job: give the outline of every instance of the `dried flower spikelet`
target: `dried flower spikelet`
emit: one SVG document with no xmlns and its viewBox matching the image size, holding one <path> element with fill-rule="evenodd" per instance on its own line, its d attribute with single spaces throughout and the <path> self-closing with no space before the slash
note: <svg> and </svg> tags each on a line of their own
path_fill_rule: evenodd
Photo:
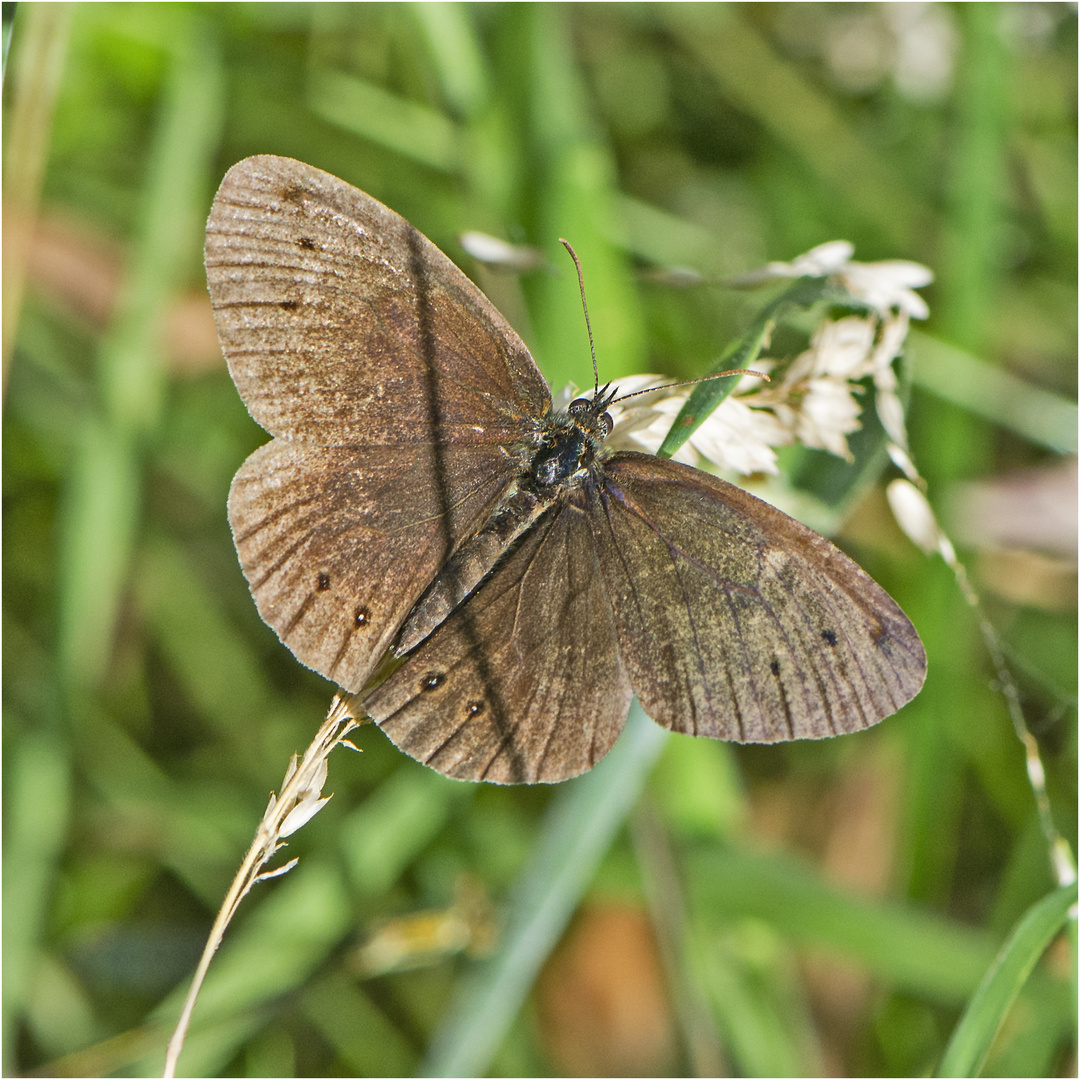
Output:
<svg viewBox="0 0 1080 1080">
<path fill-rule="evenodd" d="M 764 408 L 754 408 L 739 397 L 732 395 L 708 417 L 691 437 L 689 442 L 703 457 L 721 469 L 728 469 L 745 476 L 760 472 L 778 474 L 777 460 L 773 447 L 787 444 L 792 441 L 790 432 L 774 412 Z"/>
<path fill-rule="evenodd" d="M 932 509 L 923 492 L 908 480 L 896 479 L 889 484 L 886 493 L 890 507 L 897 522 L 908 537 L 921 549 L 928 554 L 939 552 L 951 566 L 955 561 L 955 553 L 950 542 L 940 528 Z"/>
<path fill-rule="evenodd" d="M 330 799 L 320 796 L 328 775 L 328 755 L 338 745 L 344 745 L 354 750 L 358 750 L 345 736 L 358 726 L 350 714 L 347 701 L 339 696 L 335 697 L 328 717 L 300 760 L 295 753 L 291 758 L 279 795 L 271 794 L 268 806 L 260 827 L 265 839 L 265 846 L 270 853 L 277 850 L 283 838 L 291 835 L 314 817 Z"/>
<path fill-rule="evenodd" d="M 321 792 L 327 778 L 328 766 L 326 759 L 322 758 L 316 765 L 309 781 L 297 794 L 296 802 L 284 819 L 279 830 L 279 836 L 284 837 L 291 835 L 305 824 L 329 801 L 329 797 L 321 798 Z"/>
</svg>

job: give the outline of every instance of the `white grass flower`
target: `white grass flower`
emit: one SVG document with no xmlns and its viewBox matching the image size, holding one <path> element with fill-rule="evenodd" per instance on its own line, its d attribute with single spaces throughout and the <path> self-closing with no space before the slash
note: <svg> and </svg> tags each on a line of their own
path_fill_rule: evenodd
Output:
<svg viewBox="0 0 1080 1080">
<path fill-rule="evenodd" d="M 859 379 L 871 371 L 876 332 L 874 321 L 858 316 L 849 316 L 836 320 L 824 320 L 816 329 L 811 339 L 810 348 L 792 364 L 784 381 L 797 381 L 805 373 L 815 377 L 830 377 L 842 379 Z"/>
<path fill-rule="evenodd" d="M 907 457 L 907 438 L 903 406 L 897 394 L 898 382 L 892 361 L 901 354 L 909 325 L 907 312 L 901 311 L 885 318 L 881 325 L 871 364 L 876 393 L 876 409 L 880 420 L 892 445 Z M 913 470 L 901 465 L 907 475 L 911 476 Z"/>
<path fill-rule="evenodd" d="M 628 399 L 623 401 L 615 400 L 607 410 L 613 421 L 613 430 L 606 443 L 613 449 L 633 449 L 655 454 L 666 432 L 665 419 L 668 427 L 684 403 L 688 393 L 688 387 L 671 387 L 671 380 L 651 373 L 620 378 L 616 383 L 619 396 Z M 657 393 L 641 393 L 655 387 Z"/>
<path fill-rule="evenodd" d="M 956 563 L 955 549 L 938 524 L 932 509 L 924 493 L 914 484 L 905 479 L 896 479 L 888 485 L 886 493 L 894 518 L 911 541 L 927 554 L 940 553 L 951 567 Z"/>
<path fill-rule="evenodd" d="M 777 381 L 761 389 L 755 396 L 757 404 L 770 408 L 791 441 L 831 452 L 850 461 L 846 437 L 860 427 L 861 405 L 856 395 L 861 391 L 856 381 L 871 372 L 875 353 L 876 320 L 850 316 L 837 320 L 826 320 L 819 325 L 808 348 L 790 364 Z"/>
<path fill-rule="evenodd" d="M 776 457 L 772 447 L 792 441 L 783 426 L 771 412 L 753 407 L 738 396 L 744 386 L 761 386 L 761 379 L 746 375 L 735 390 L 702 424 L 673 456 L 674 460 L 698 466 L 703 458 L 718 468 L 748 475 L 757 472 L 777 473 Z M 613 403 L 609 410 L 614 426 L 606 444 L 612 450 L 633 450 L 656 453 L 693 387 L 673 386 L 657 375 L 640 375 L 617 380 L 619 394 L 627 395 L 658 386 L 656 392 Z"/>
<path fill-rule="evenodd" d="M 849 294 L 886 318 L 894 311 L 901 311 L 914 318 L 925 319 L 930 312 L 926 302 L 913 290 L 930 284 L 933 279 L 933 272 L 921 264 L 904 260 L 889 260 L 871 263 L 848 262 L 834 276 Z"/>
<path fill-rule="evenodd" d="M 634 450 L 652 454 L 656 453 L 688 397 L 689 387 L 670 387 L 669 381 L 653 375 L 647 375 L 618 380 L 620 393 L 630 394 L 654 386 L 660 386 L 656 393 L 642 395 L 624 402 L 613 403 L 609 410 L 614 426 L 607 444 L 614 450 Z M 673 456 L 675 460 L 692 465 L 699 464 L 699 455 L 689 440 Z"/>
<path fill-rule="evenodd" d="M 793 406 L 779 401 L 773 409 L 781 424 L 790 431 L 794 441 L 812 448 L 826 450 L 848 461 L 853 460 L 845 437 L 860 428 L 861 407 L 854 395 L 854 385 L 843 380 L 820 378 L 809 380 L 802 395 Z"/>
<path fill-rule="evenodd" d="M 854 247 L 849 241 L 835 240 L 820 245 L 788 262 L 773 262 L 734 280 L 732 284 L 747 286 L 762 284 L 771 280 L 810 277 L 830 278 L 851 296 L 885 318 L 896 310 L 915 318 L 924 319 L 930 314 L 926 302 L 914 291 L 933 282 L 933 272 L 921 264 L 905 260 L 892 260 L 864 263 L 853 260 Z"/>
<path fill-rule="evenodd" d="M 777 279 L 795 279 L 801 277 L 826 277 L 836 272 L 849 262 L 854 252 L 854 246 L 848 241 L 837 240 L 824 243 L 788 262 L 770 262 L 765 266 L 730 280 L 731 285 L 742 287 L 756 286 Z"/>
<path fill-rule="evenodd" d="M 778 474 L 776 454 L 773 447 L 792 442 L 790 432 L 772 410 L 751 407 L 742 397 L 732 395 L 714 411 L 690 438 L 689 443 L 706 459 L 722 470 L 731 470 L 745 476 L 760 472 Z"/>
<path fill-rule="evenodd" d="M 873 377 L 876 403 L 895 460 L 908 458 L 903 408 L 897 395 L 898 382 L 891 363 L 901 353 L 911 317 L 924 318 L 929 313 L 925 303 L 913 290 L 929 283 L 934 277 L 928 268 L 902 259 L 865 264 L 853 261 L 854 245 L 838 239 L 818 246 L 787 263 L 775 262 L 739 280 L 738 284 L 756 284 L 772 279 L 810 277 L 827 278 L 870 310 L 864 313 L 820 322 L 807 349 L 784 367 L 777 360 L 754 359 L 755 367 L 766 372 L 776 368 L 782 373 L 770 383 L 748 375 L 675 453 L 675 459 L 696 466 L 703 459 L 718 468 L 745 475 L 778 472 L 775 448 L 795 442 L 852 460 L 846 438 L 861 427 L 860 380 Z M 613 450 L 628 449 L 656 453 L 691 391 L 686 386 L 672 387 L 658 376 L 644 375 L 618 380 L 618 392 L 625 397 L 655 386 L 658 392 L 613 403 L 610 410 L 614 426 L 607 445 Z M 557 396 L 556 406 L 565 408 L 575 394 L 570 387 Z"/>
</svg>

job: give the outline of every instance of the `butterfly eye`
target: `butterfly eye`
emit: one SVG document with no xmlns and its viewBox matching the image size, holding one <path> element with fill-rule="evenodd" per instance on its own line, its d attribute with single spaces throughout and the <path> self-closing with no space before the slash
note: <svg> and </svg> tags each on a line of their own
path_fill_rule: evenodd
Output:
<svg viewBox="0 0 1080 1080">
<path fill-rule="evenodd" d="M 591 403 L 590 399 L 578 398 L 571 402 L 568 407 L 568 413 L 575 416 L 585 413 L 589 410 Z"/>
<path fill-rule="evenodd" d="M 604 437 L 610 434 L 614 426 L 613 421 L 609 413 L 606 412 L 601 416 L 600 421 L 604 429 Z"/>
</svg>

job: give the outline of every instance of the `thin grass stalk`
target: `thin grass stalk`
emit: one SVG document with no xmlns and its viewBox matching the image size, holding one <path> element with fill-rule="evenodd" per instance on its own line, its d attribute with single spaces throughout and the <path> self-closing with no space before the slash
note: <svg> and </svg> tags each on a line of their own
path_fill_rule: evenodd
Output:
<svg viewBox="0 0 1080 1080">
<path fill-rule="evenodd" d="M 326 719 L 300 761 L 293 755 L 279 795 L 272 794 L 251 846 L 231 884 L 213 925 L 175 1029 L 168 1045 L 163 1076 L 168 1079 L 174 1076 L 194 1008 L 210 964 L 239 905 L 256 883 L 285 874 L 295 866 L 298 860 L 294 859 L 275 869 L 264 871 L 266 864 L 284 845 L 284 838 L 306 823 L 329 799 L 320 797 L 327 772 L 326 758 L 339 743 L 357 749 L 346 737 L 358 725 L 350 712 L 350 699 L 339 694 L 335 696 Z"/>
</svg>

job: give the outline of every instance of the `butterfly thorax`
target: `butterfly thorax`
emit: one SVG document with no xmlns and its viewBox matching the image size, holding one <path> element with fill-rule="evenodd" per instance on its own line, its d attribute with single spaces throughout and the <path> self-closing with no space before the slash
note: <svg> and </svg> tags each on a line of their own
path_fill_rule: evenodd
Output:
<svg viewBox="0 0 1080 1080">
<path fill-rule="evenodd" d="M 591 399 L 579 399 L 571 403 L 567 411 L 550 413 L 543 422 L 541 430 L 541 445 L 530 462 L 526 483 L 539 493 L 554 496 L 560 487 L 576 486 L 575 479 L 583 476 L 600 457 L 604 440 L 611 431 L 611 419 L 604 409 L 605 399 L 601 391 Z"/>
<path fill-rule="evenodd" d="M 509 488 L 480 530 L 456 550 L 412 609 L 401 630 L 394 651 L 400 657 L 425 639 L 477 586 L 514 543 L 540 516 L 583 486 L 603 457 L 605 440 L 613 424 L 605 409 L 613 394 L 606 386 L 588 399 L 573 400 L 566 411 L 551 412 L 540 422 L 539 443 L 516 482 Z"/>
</svg>

